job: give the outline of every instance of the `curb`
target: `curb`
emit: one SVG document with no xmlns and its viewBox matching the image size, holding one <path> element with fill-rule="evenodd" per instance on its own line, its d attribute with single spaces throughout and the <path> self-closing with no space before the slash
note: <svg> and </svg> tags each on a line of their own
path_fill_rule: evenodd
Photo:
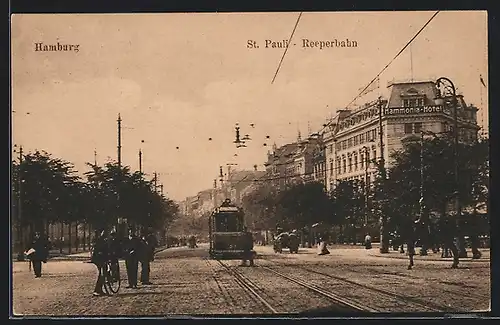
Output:
<svg viewBox="0 0 500 325">
<path fill-rule="evenodd" d="M 76 256 L 67 255 L 63 256 L 57 256 L 49 258 L 49 260 L 64 261 L 90 261 L 90 256 Z M 167 249 L 166 245 L 165 247 L 162 247 L 155 250 L 155 254 L 156 254 L 166 249 Z"/>
<path fill-rule="evenodd" d="M 444 262 L 451 261 L 454 259 L 451 257 L 447 258 L 435 257 L 423 257 L 417 254 L 413 256 L 415 260 L 425 261 Z M 403 253 L 399 256 L 384 255 L 373 253 L 369 253 L 368 256 L 380 258 L 394 259 L 407 260 L 409 256 L 404 253 Z M 490 258 L 488 258 L 472 259 L 472 257 L 469 257 L 465 258 L 460 258 L 461 261 L 478 262 L 490 262 Z"/>
</svg>

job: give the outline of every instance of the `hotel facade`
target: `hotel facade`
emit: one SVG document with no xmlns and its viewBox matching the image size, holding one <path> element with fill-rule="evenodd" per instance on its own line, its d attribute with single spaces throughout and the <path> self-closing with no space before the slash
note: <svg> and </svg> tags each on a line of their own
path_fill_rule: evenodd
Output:
<svg viewBox="0 0 500 325">
<path fill-rule="evenodd" d="M 451 131 L 454 124 L 453 106 L 449 104 L 451 98 L 444 98 L 445 105 L 438 104 L 439 91 L 434 81 L 423 81 L 421 82 L 407 82 L 391 83 L 387 86 L 388 94 L 352 110 L 345 109 L 338 111 L 337 116 L 326 125 L 322 132 L 322 136 L 324 143 L 326 171 L 325 176 L 326 190 L 330 192 L 339 181 L 348 181 L 357 180 L 371 184 L 376 176 L 376 166 L 375 161 L 379 161 L 383 153 L 386 169 L 392 165 L 391 154 L 402 148 L 402 141 L 410 136 L 421 136 L 421 131 L 438 133 Z M 457 95 L 457 110 L 459 134 L 460 140 L 468 142 L 477 140 L 479 128 L 477 124 L 477 108 L 471 105 L 467 105 L 462 95 Z"/>
</svg>

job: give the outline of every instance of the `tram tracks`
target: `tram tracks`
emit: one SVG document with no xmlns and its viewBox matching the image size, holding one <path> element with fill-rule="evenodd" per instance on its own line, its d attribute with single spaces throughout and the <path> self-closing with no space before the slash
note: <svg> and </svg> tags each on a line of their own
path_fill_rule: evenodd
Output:
<svg viewBox="0 0 500 325">
<path fill-rule="evenodd" d="M 291 265 L 273 261 L 271 264 L 254 266 L 253 270 L 261 270 L 292 283 L 311 292 L 315 295 L 334 303 L 334 306 L 350 312 L 386 312 L 391 310 L 395 311 L 432 312 L 456 312 L 457 310 L 449 306 L 425 300 L 419 297 L 411 296 L 358 282 L 341 276 L 330 274 L 299 265 Z M 217 259 L 217 265 L 221 266 L 226 273 L 231 275 L 234 281 L 256 302 L 272 314 L 283 313 L 282 308 L 273 297 L 269 296 L 268 287 L 258 284 L 259 280 L 252 280 L 246 272 L 231 266 Z M 307 274 L 312 274 L 323 277 L 323 279 L 310 280 Z M 301 270 L 302 274 L 295 272 Z M 217 278 L 213 277 L 218 284 Z M 291 272 L 286 269 L 291 268 Z"/>
<path fill-rule="evenodd" d="M 332 292 L 327 291 L 303 280 L 298 278 L 291 277 L 281 272 L 277 271 L 265 266 L 260 266 L 260 268 L 264 269 L 272 273 L 288 280 L 312 291 L 316 293 L 325 298 L 327 298 L 335 303 L 346 307 L 353 310 L 363 312 L 377 312 L 380 311 L 363 305 L 351 300 L 342 297 Z"/>
<path fill-rule="evenodd" d="M 305 288 L 323 298 L 326 298 L 334 303 L 336 307 L 341 307 L 341 310 L 363 312 L 377 312 L 378 310 L 373 309 L 341 297 L 333 292 L 330 292 L 299 279 L 288 276 L 285 274 L 264 266 L 255 266 L 254 269 L 260 269 L 293 283 L 300 287 Z M 279 313 L 278 308 L 276 308 L 270 300 L 265 293 L 264 288 L 262 288 L 246 275 L 227 265 L 224 262 L 217 260 L 218 264 L 222 266 L 228 273 L 232 275 L 240 287 L 242 288 L 257 301 L 263 305 L 267 310 L 274 314 Z"/>
<path fill-rule="evenodd" d="M 280 313 L 259 293 L 260 289 L 254 282 L 247 277 L 242 274 L 219 260 L 217 260 L 218 264 L 222 266 L 228 273 L 232 275 L 240 287 L 246 291 L 250 296 L 254 297 L 255 300 L 259 302 L 269 311 L 273 314 Z"/>
<path fill-rule="evenodd" d="M 371 286 L 338 276 L 311 269 L 300 265 L 293 265 L 285 264 L 273 261 L 273 263 L 281 266 L 282 267 L 289 267 L 293 269 L 299 269 L 311 274 L 319 275 L 330 280 L 332 280 L 337 284 L 343 284 L 353 289 L 358 288 L 365 292 L 367 297 L 377 297 L 376 300 L 379 300 L 382 296 L 389 301 L 392 301 L 396 304 L 413 308 L 417 311 L 440 312 L 455 312 L 456 310 L 444 305 L 438 304 L 428 301 L 424 301 L 416 297 L 411 297 L 388 290 Z M 362 303 L 352 299 L 340 297 L 350 303 L 362 305 Z M 370 311 L 387 311 L 382 308 L 364 307 Z M 303 282 L 307 284 L 304 280 L 295 278 L 299 281 Z M 267 268 L 272 270 L 271 268 L 267 267 Z"/>
<path fill-rule="evenodd" d="M 465 292 L 461 289 L 474 289 L 476 287 L 468 287 L 464 284 L 455 283 L 451 282 L 434 279 L 430 279 L 411 275 L 400 272 L 389 272 L 372 268 L 369 268 L 368 271 L 376 274 L 383 277 L 392 278 L 399 281 L 411 281 L 413 285 L 419 285 L 421 281 L 429 281 L 433 283 L 441 286 L 440 291 L 449 293 L 453 295 L 460 296 L 466 295 L 469 297 L 479 300 L 484 299 L 489 300 L 488 295 L 480 294 L 470 291 Z M 355 270 L 348 269 L 351 272 L 355 272 Z M 448 286 L 447 288 L 443 288 L 442 285 Z M 458 289 L 450 287 L 457 287 L 461 288 Z"/>
</svg>

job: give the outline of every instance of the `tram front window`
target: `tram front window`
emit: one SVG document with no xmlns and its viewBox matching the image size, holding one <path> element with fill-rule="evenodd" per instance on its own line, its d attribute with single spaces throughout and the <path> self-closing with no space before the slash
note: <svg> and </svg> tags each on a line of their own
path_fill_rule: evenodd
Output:
<svg viewBox="0 0 500 325">
<path fill-rule="evenodd" d="M 216 231 L 219 232 L 238 232 L 242 231 L 243 227 L 242 217 L 240 216 L 236 216 L 233 214 L 219 214 L 216 219 Z"/>
</svg>

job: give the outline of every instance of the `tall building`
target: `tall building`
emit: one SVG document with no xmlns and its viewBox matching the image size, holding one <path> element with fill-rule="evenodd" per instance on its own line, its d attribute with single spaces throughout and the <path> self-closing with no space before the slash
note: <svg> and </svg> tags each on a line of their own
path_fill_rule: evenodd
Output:
<svg viewBox="0 0 500 325">
<path fill-rule="evenodd" d="M 239 206 L 242 204 L 241 198 L 248 192 L 252 190 L 259 181 L 265 180 L 266 173 L 265 171 L 251 170 L 231 170 L 229 174 L 226 182 L 226 186 L 228 186 L 228 198 L 230 198 L 232 202 Z"/>
<path fill-rule="evenodd" d="M 280 147 L 273 145 L 273 151 L 268 153 L 268 158 L 265 164 L 268 179 L 275 188 L 282 190 L 291 185 L 300 182 L 308 182 L 317 180 L 324 183 L 324 177 L 325 165 L 322 150 L 322 137 L 318 134 L 313 134 L 303 141 L 299 135 L 296 142 L 287 144 Z"/>
<path fill-rule="evenodd" d="M 411 135 L 420 135 L 422 131 L 430 131 L 436 133 L 451 131 L 453 127 L 454 117 L 453 108 L 450 104 L 451 98 L 444 98 L 444 105 L 438 100 L 439 92 L 433 81 L 411 82 L 390 83 L 387 88 L 388 96 L 369 102 L 354 110 L 342 110 L 326 127 L 324 133 L 324 139 L 326 151 L 326 160 L 330 167 L 327 177 L 327 191 L 331 189 L 340 180 L 360 180 L 372 183 L 376 174 L 376 166 L 374 160 L 379 161 L 383 152 L 386 168 L 391 165 L 391 153 L 402 148 L 402 140 Z M 477 124 L 477 108 L 471 105 L 467 105 L 462 95 L 457 95 L 457 109 L 459 133 L 461 141 L 476 141 L 479 128 Z M 381 137 L 380 127 L 383 131 Z"/>
</svg>

